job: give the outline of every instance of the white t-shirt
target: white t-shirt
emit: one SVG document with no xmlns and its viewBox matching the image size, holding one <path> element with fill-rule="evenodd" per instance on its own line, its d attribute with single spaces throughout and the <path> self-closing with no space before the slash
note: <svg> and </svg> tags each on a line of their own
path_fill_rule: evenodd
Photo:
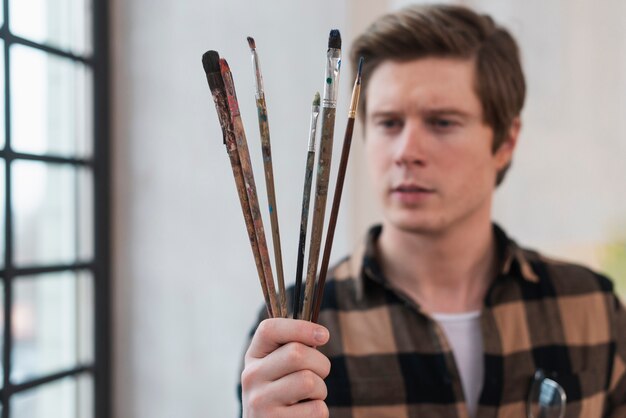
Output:
<svg viewBox="0 0 626 418">
<path fill-rule="evenodd" d="M 433 318 L 442 328 L 452 349 L 460 375 L 464 394 L 470 417 L 475 417 L 478 402 L 483 383 L 483 369 L 484 363 L 482 334 L 481 330 L 480 311 L 472 311 L 458 314 L 436 313 L 432 314 Z"/>
</svg>

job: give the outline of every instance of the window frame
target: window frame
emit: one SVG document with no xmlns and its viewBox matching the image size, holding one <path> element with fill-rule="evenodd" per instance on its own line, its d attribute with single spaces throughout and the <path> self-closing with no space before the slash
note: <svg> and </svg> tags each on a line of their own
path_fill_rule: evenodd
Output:
<svg viewBox="0 0 626 418">
<path fill-rule="evenodd" d="M 0 271 L 0 279 L 4 285 L 4 326 L 2 358 L 3 367 L 2 386 L 0 390 L 0 400 L 2 404 L 2 418 L 11 418 L 10 398 L 15 394 L 65 378 L 86 373 L 91 375 L 93 380 L 93 418 L 110 418 L 112 414 L 111 393 L 111 274 L 110 227 L 111 223 L 110 160 L 110 111 L 109 2 L 105 0 L 91 0 L 92 44 L 91 55 L 77 55 L 59 48 L 29 40 L 12 34 L 9 28 L 9 0 L 1 0 L 5 19 L 0 27 L 0 39 L 4 40 L 5 126 L 5 148 L 0 150 L 0 157 L 5 163 L 5 220 L 4 243 L 5 249 L 4 266 Z M 11 92 L 10 47 L 16 44 L 26 46 L 59 57 L 82 63 L 92 71 L 93 89 L 93 107 L 92 156 L 88 158 L 69 158 L 50 155 L 39 155 L 14 152 L 11 147 Z M 16 160 L 28 160 L 56 164 L 68 164 L 75 167 L 88 166 L 93 172 L 93 260 L 78 263 L 15 268 L 13 257 L 13 217 L 11 212 L 12 190 L 12 176 L 11 163 Z M 67 271 L 74 272 L 86 271 L 92 274 L 94 295 L 93 305 L 94 309 L 94 359 L 92 363 L 46 375 L 18 384 L 12 384 L 10 378 L 11 373 L 13 340 L 11 332 L 13 297 L 13 282 L 17 276 L 32 275 Z"/>
</svg>

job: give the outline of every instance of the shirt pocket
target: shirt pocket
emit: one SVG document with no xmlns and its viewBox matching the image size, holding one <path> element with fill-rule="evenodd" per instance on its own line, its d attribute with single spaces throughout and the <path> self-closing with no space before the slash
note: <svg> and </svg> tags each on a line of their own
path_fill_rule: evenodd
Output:
<svg viewBox="0 0 626 418">
<path fill-rule="evenodd" d="M 575 373 L 570 373 L 546 372 L 546 377 L 555 381 L 562 387 L 566 395 L 566 401 L 564 418 L 602 418 L 603 414 L 606 394 L 604 377 L 603 374 L 593 370 L 585 370 Z M 532 375 L 527 378 L 528 384 L 525 397 L 526 404 L 527 403 L 531 385 L 534 381 Z"/>
<path fill-rule="evenodd" d="M 593 370 L 586 370 L 573 374 L 555 374 L 552 378 L 564 388 L 567 398 L 565 414 L 564 418 L 602 418 L 604 408 L 606 393 L 606 386 L 605 376 L 597 371 Z"/>
</svg>

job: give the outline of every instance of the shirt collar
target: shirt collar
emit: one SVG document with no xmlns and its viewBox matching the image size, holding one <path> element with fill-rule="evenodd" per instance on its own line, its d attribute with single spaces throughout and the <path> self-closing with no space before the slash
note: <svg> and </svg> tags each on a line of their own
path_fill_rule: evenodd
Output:
<svg viewBox="0 0 626 418">
<path fill-rule="evenodd" d="M 518 246 L 516 242 L 508 237 L 504 230 L 494 223 L 493 228 L 496 240 L 499 269 L 499 277 L 513 276 L 527 281 L 536 283 L 540 280 L 534 271 L 523 250 Z M 382 231 L 382 225 L 378 224 L 370 228 L 363 243 L 356 250 L 350 260 L 350 269 L 352 277 L 359 278 L 368 277 L 373 280 L 385 285 L 387 281 L 382 272 L 377 255 L 377 247 L 376 243 Z"/>
<path fill-rule="evenodd" d="M 519 277 L 530 282 L 537 283 L 539 279 L 526 256 L 525 251 L 517 245 L 515 241 L 508 237 L 504 230 L 494 223 L 493 228 L 496 239 L 496 244 L 498 249 L 499 263 L 500 267 L 499 271 L 501 276 L 512 276 Z"/>
</svg>

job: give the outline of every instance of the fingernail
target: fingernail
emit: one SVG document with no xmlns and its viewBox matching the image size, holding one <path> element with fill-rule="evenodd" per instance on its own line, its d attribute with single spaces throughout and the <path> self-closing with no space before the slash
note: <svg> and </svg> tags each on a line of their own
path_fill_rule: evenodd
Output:
<svg viewBox="0 0 626 418">
<path fill-rule="evenodd" d="M 314 332 L 314 338 L 316 342 L 320 343 L 324 343 L 328 340 L 329 336 L 328 331 L 324 328 L 317 328 Z"/>
</svg>

